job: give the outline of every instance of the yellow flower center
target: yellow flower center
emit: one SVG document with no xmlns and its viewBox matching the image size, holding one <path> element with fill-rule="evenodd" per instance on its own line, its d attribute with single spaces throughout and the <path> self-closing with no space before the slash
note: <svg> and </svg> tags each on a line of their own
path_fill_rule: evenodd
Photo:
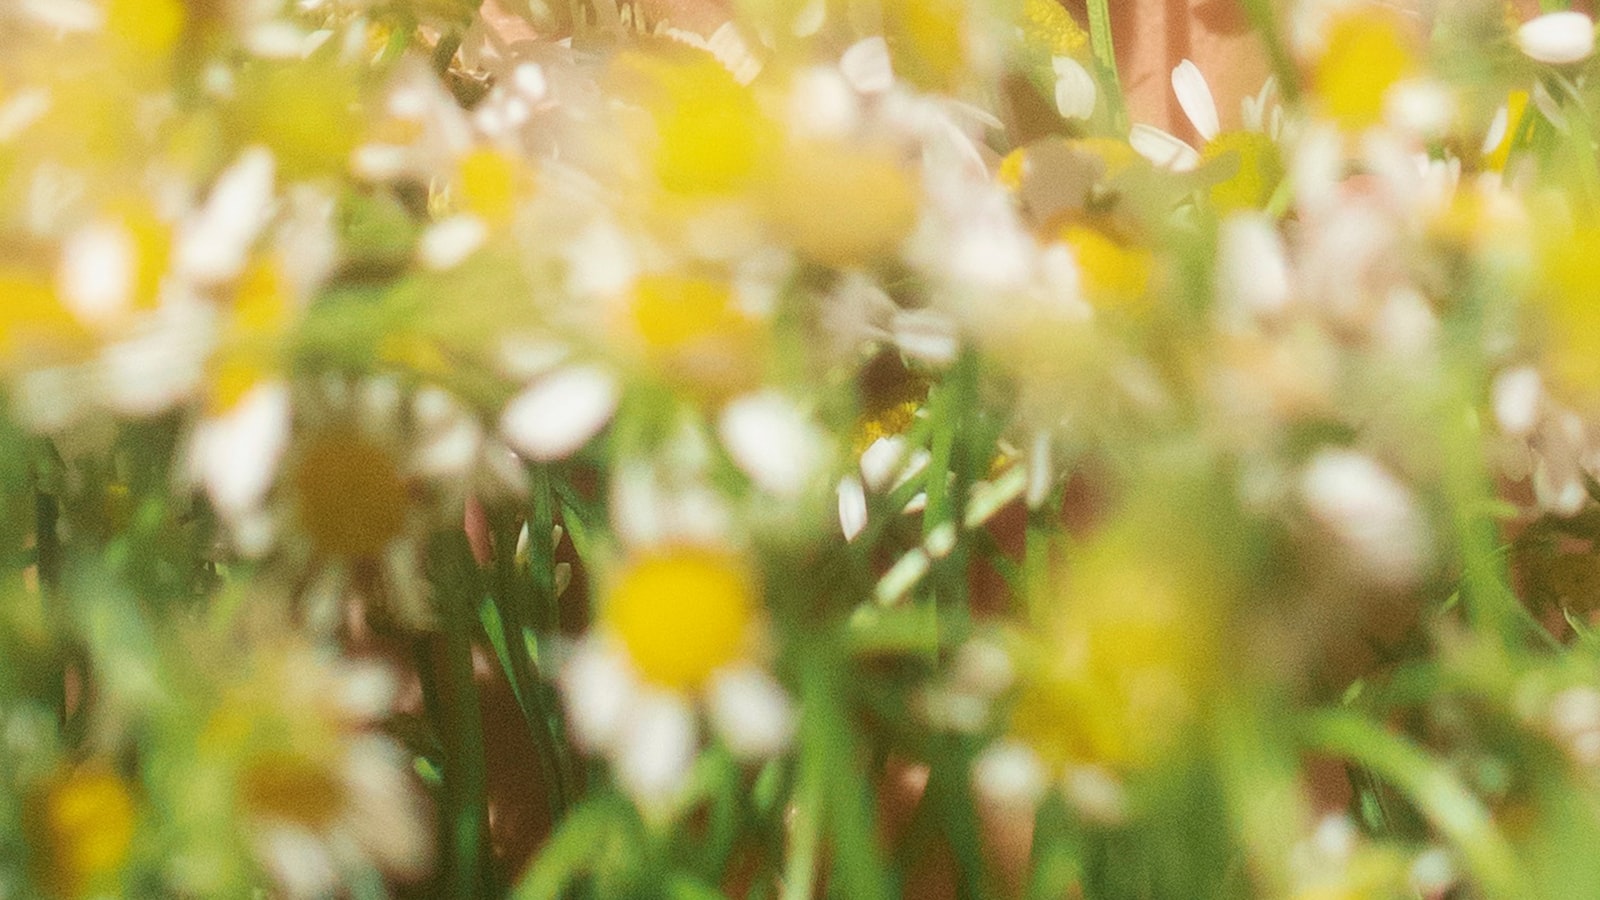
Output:
<svg viewBox="0 0 1600 900">
<path fill-rule="evenodd" d="M 125 862 L 136 830 L 136 806 L 126 782 L 108 769 L 90 766 L 72 772 L 51 785 L 42 798 L 37 836 L 43 859 L 38 859 L 40 879 L 59 896 L 78 896 L 92 889 L 110 889 L 110 880 Z"/>
<path fill-rule="evenodd" d="M 761 169 L 773 143 L 775 128 L 762 114 L 752 94 L 709 54 L 695 52 L 679 57 L 631 52 L 620 55 L 613 64 L 613 74 L 625 92 L 639 98 L 654 124 L 653 175 L 666 191 L 685 196 L 722 196 L 743 191 Z"/>
<path fill-rule="evenodd" d="M 722 398 L 748 386 L 758 374 L 759 330 L 753 320 L 737 307 L 730 286 L 724 281 L 694 275 L 671 273 L 647 275 L 636 282 L 624 326 L 638 339 L 644 359 L 661 376 L 710 399 Z"/>
<path fill-rule="evenodd" d="M 164 56 L 170 52 L 182 35 L 185 16 L 183 3 L 178 0 L 109 0 L 106 9 L 106 27 L 108 32 L 121 40 L 134 53 L 154 57 Z"/>
<path fill-rule="evenodd" d="M 843 267 L 862 265 L 893 251 L 915 226 L 918 207 L 917 190 L 905 168 L 883 153 L 815 142 L 793 148 L 776 174 L 767 209 L 777 231 L 801 252 L 824 265 Z"/>
<path fill-rule="evenodd" d="M 1027 173 L 1027 154 L 1025 148 L 1016 148 L 1003 157 L 997 169 L 996 176 L 998 182 L 1010 191 L 1016 192 L 1021 189 L 1024 177 Z"/>
<path fill-rule="evenodd" d="M 967 25 L 966 4 L 953 0 L 893 0 L 885 5 L 885 14 L 889 21 L 891 46 L 896 70 L 923 87 L 948 89 L 963 69 L 968 56 L 966 34 Z"/>
<path fill-rule="evenodd" d="M 1095 228 L 1074 224 L 1062 229 L 1061 238 L 1072 249 L 1078 265 L 1083 291 L 1090 303 L 1103 310 L 1119 309 L 1140 313 L 1147 305 L 1149 284 L 1153 265 L 1153 256 L 1148 249 L 1122 244 Z"/>
<path fill-rule="evenodd" d="M 1250 131 L 1231 131 L 1220 134 L 1204 146 L 1202 157 L 1208 162 L 1231 154 L 1237 156 L 1238 171 L 1226 180 L 1212 186 L 1209 197 L 1219 214 L 1249 209 L 1261 209 L 1267 204 L 1286 172 L 1277 146 L 1267 135 Z"/>
<path fill-rule="evenodd" d="M 457 192 L 460 204 L 466 211 L 476 214 L 492 225 L 503 225 L 510 222 L 515 212 L 517 202 L 531 185 L 532 176 L 520 162 L 505 154 L 489 149 L 478 149 L 464 157 L 458 164 Z"/>
<path fill-rule="evenodd" d="M 366 438 L 350 433 L 330 432 L 313 439 L 301 454 L 293 475 L 293 489 L 302 526 L 318 550 L 340 558 L 374 558 L 403 530 L 409 501 L 407 486 L 393 457 L 384 449 Z"/>
<path fill-rule="evenodd" d="M 239 801 L 252 816 L 298 824 L 314 830 L 324 829 L 338 819 L 346 801 L 344 784 L 325 762 L 312 759 L 303 754 L 286 751 L 272 751 L 255 756 L 242 773 L 238 786 Z"/>
<path fill-rule="evenodd" d="M 238 285 L 223 346 L 212 363 L 211 391 L 208 397 L 208 407 L 214 414 L 229 411 L 255 386 L 273 375 L 279 368 L 277 341 L 293 322 L 293 309 L 279 266 L 273 261 L 261 261 L 247 270 Z"/>
<path fill-rule="evenodd" d="M 635 560 L 624 570 L 609 594 L 604 613 L 611 630 L 621 641 L 638 673 L 647 681 L 670 689 L 691 690 L 700 687 L 715 670 L 739 658 L 755 613 L 751 581 L 736 559 L 716 552 L 693 549 L 679 549 Z"/>
<path fill-rule="evenodd" d="M 1545 317 L 1546 365 L 1554 389 L 1582 400 L 1592 400 L 1600 396 L 1600 229 L 1590 228 L 1561 239 L 1552 240 L 1545 245 L 1544 274 L 1545 302 L 1541 311 Z"/>
<path fill-rule="evenodd" d="M 738 332 L 747 326 L 749 320 L 734 306 L 731 291 L 725 282 L 700 277 L 675 274 L 656 274 L 641 277 L 635 284 L 632 311 L 634 325 L 647 347 L 654 351 L 670 353 L 687 349 L 702 341 Z"/>
<path fill-rule="evenodd" d="M 45 278 L 24 269 L 0 264 L 0 368 L 22 364 L 45 364 L 74 356 L 90 345 L 90 336 L 84 327 L 58 299 Z"/>
<path fill-rule="evenodd" d="M 1084 30 L 1057 0 L 1024 0 L 1022 12 L 1022 29 L 1025 47 L 1039 48 L 1053 56 L 1072 56 L 1087 47 L 1088 37 Z"/>
<path fill-rule="evenodd" d="M 1363 7 L 1338 15 L 1330 25 L 1326 47 L 1315 68 L 1314 81 L 1325 113 L 1348 131 L 1358 131 L 1382 121 L 1386 93 L 1396 83 L 1411 75 L 1419 66 L 1414 43 L 1404 24 L 1395 15 L 1379 9 Z"/>
</svg>

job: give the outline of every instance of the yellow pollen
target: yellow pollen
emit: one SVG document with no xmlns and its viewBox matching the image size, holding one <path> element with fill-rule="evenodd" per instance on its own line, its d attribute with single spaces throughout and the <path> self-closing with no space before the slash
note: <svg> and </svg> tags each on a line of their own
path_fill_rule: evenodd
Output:
<svg viewBox="0 0 1600 900">
<path fill-rule="evenodd" d="M 1325 112 L 1347 131 L 1360 131 L 1382 121 L 1386 93 L 1396 83 L 1411 75 L 1418 65 L 1413 42 L 1403 23 L 1392 14 L 1369 7 L 1336 16 L 1329 29 L 1326 47 L 1315 68 L 1314 81 Z"/>
<path fill-rule="evenodd" d="M 340 779 L 327 763 L 312 759 L 303 754 L 286 751 L 274 751 L 260 754 L 252 759 L 241 775 L 238 789 L 240 802 L 252 816 L 294 823 L 313 830 L 322 830 L 337 820 L 345 805 L 344 787 Z"/>
<path fill-rule="evenodd" d="M 998 182 L 1010 191 L 1015 192 L 1020 190 L 1027 171 L 1027 156 L 1025 148 L 1019 148 L 1012 151 L 1002 158 L 997 170 L 996 177 Z"/>
<path fill-rule="evenodd" d="M 1267 204 L 1286 172 L 1277 146 L 1267 135 L 1250 131 L 1232 131 L 1222 133 L 1206 144 L 1202 152 L 1203 159 L 1208 162 L 1233 153 L 1238 161 L 1238 171 L 1228 179 L 1210 187 L 1210 197 L 1213 205 L 1219 214 L 1251 209 L 1261 209 Z"/>
<path fill-rule="evenodd" d="M 109 0 L 106 10 L 106 27 L 108 32 L 121 39 L 132 52 L 149 56 L 162 56 L 170 52 L 182 35 L 184 24 L 184 4 L 179 0 Z"/>
<path fill-rule="evenodd" d="M 1071 56 L 1083 50 L 1088 45 L 1088 36 L 1084 30 L 1057 0 L 1024 0 L 1022 12 L 1022 28 L 1025 47 L 1038 47 L 1053 56 Z"/>
<path fill-rule="evenodd" d="M 608 596 L 604 614 L 612 632 L 622 641 L 636 670 L 645 680 L 670 689 L 692 690 L 701 686 L 715 670 L 739 658 L 754 616 L 754 601 L 748 576 L 735 558 L 708 550 L 677 549 L 635 560 L 623 571 Z"/>
<path fill-rule="evenodd" d="M 0 368 L 26 363 L 45 363 L 74 355 L 88 346 L 90 339 L 87 330 L 58 299 L 45 278 L 21 268 L 0 264 Z"/>
<path fill-rule="evenodd" d="M 949 88 L 964 68 L 968 57 L 966 35 L 967 21 L 965 4 L 956 0 L 893 0 L 885 5 L 885 11 L 892 24 L 891 48 L 897 72 L 905 72 L 907 77 L 925 87 Z"/>
<path fill-rule="evenodd" d="M 831 143 L 813 142 L 792 149 L 776 175 L 768 207 L 775 228 L 798 250 L 820 263 L 836 267 L 860 266 L 895 250 L 915 226 L 918 208 L 917 188 L 904 169 L 885 153 L 855 149 Z"/>
<path fill-rule="evenodd" d="M 696 52 L 679 57 L 628 51 L 613 62 L 613 74 L 624 89 L 638 96 L 654 124 L 654 175 L 666 191 L 683 196 L 717 196 L 740 192 L 751 184 L 773 144 L 776 127 L 765 118 L 750 92 L 709 54 Z"/>
<path fill-rule="evenodd" d="M 135 833 L 137 816 L 133 796 L 123 780 L 107 768 L 89 765 L 65 776 L 49 786 L 39 805 L 38 844 L 44 858 L 36 860 L 41 878 L 59 897 L 79 896 L 93 889 L 110 889 L 109 881 L 125 862 Z"/>
<path fill-rule="evenodd" d="M 705 278 L 674 274 L 658 274 L 643 276 L 636 282 L 632 307 L 633 323 L 647 347 L 660 352 L 670 352 L 688 349 L 700 342 L 740 331 L 748 325 L 746 317 L 734 306 L 731 292 L 726 283 Z"/>
<path fill-rule="evenodd" d="M 1541 311 L 1545 316 L 1546 367 L 1554 389 L 1575 400 L 1593 402 L 1600 398 L 1600 229 L 1589 228 L 1545 244 L 1544 275 L 1545 302 Z"/>
<path fill-rule="evenodd" d="M 236 291 L 224 344 L 211 364 L 211 391 L 207 399 L 209 412 L 223 413 L 233 408 L 253 388 L 273 375 L 280 368 L 277 341 L 293 322 L 293 311 L 279 266 L 271 261 L 262 261 L 252 266 L 241 278 Z"/>
<path fill-rule="evenodd" d="M 457 192 L 460 204 L 466 211 L 476 214 L 492 225 L 503 225 L 510 222 L 515 212 L 517 201 L 531 185 L 531 174 L 516 160 L 502 153 L 488 149 L 478 149 L 464 157 L 458 164 Z"/>
<path fill-rule="evenodd" d="M 1153 257 L 1149 250 L 1141 247 L 1123 245 L 1097 229 L 1081 225 L 1069 225 L 1061 231 L 1061 238 L 1072 249 L 1078 265 L 1083 291 L 1090 303 L 1101 309 L 1123 309 L 1134 312 L 1142 311 L 1147 304 Z"/>
<path fill-rule="evenodd" d="M 330 432 L 313 439 L 300 455 L 292 480 L 301 524 L 317 549 L 330 555 L 347 558 L 373 558 L 402 532 L 409 503 L 407 486 L 393 457 L 384 449 L 366 438 L 350 433 Z"/>
</svg>

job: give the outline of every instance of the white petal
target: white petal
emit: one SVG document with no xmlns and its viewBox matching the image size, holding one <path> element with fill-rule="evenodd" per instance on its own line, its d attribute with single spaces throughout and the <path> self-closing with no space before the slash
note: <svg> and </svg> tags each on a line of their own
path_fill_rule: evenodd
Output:
<svg viewBox="0 0 1600 900">
<path fill-rule="evenodd" d="M 254 839 L 256 853 L 270 873 L 288 898 L 314 898 L 331 894 L 338 885 L 338 870 L 325 843 L 316 836 L 297 826 L 273 824 L 259 830 Z"/>
<path fill-rule="evenodd" d="M 1435 138 L 1447 132 L 1454 122 L 1456 110 L 1453 96 L 1443 84 L 1432 79 L 1408 79 L 1394 85 L 1385 96 L 1384 107 L 1385 118 L 1389 123 L 1410 133 L 1426 138 Z"/>
<path fill-rule="evenodd" d="M 289 436 L 290 426 L 290 394 L 286 384 L 273 380 L 253 387 L 226 413 L 201 424 L 196 431 L 196 464 L 207 493 L 220 514 L 229 519 L 248 513 L 257 507 L 271 484 Z"/>
<path fill-rule="evenodd" d="M 860 99 L 842 74 L 834 67 L 814 66 L 799 73 L 793 80 L 788 103 L 789 120 L 797 133 L 807 137 L 841 138 L 849 134 L 857 125 L 860 113 Z"/>
<path fill-rule="evenodd" d="M 580 643 L 560 670 L 559 684 L 575 742 L 587 752 L 602 751 L 614 744 L 621 734 L 635 699 L 637 688 L 624 652 L 598 637 L 589 637 Z"/>
<path fill-rule="evenodd" d="M 654 693 L 643 698 L 635 707 L 612 753 L 619 782 L 646 810 L 669 803 L 685 784 L 697 749 L 698 735 L 693 712 L 682 698 L 672 694 Z"/>
<path fill-rule="evenodd" d="M 1349 547 L 1370 576 L 1387 583 L 1402 584 L 1417 576 L 1427 553 L 1423 526 L 1408 488 L 1368 456 L 1352 450 L 1332 449 L 1320 451 L 1308 464 L 1302 475 L 1300 489 L 1310 511 Z"/>
<path fill-rule="evenodd" d="M 1031 811 L 1043 795 L 1048 783 L 1048 777 L 1042 761 L 1031 748 L 1013 739 L 1003 739 L 982 752 L 973 762 L 972 782 L 974 790 L 982 800 L 1002 810 L 1024 814 Z"/>
<path fill-rule="evenodd" d="M 1129 143 L 1137 152 L 1155 165 L 1175 171 L 1191 171 L 1198 167 L 1201 160 L 1200 154 L 1191 146 L 1172 135 L 1155 127 L 1143 124 L 1135 124 L 1130 131 Z"/>
<path fill-rule="evenodd" d="M 1092 116 L 1097 102 L 1097 88 L 1092 76 L 1080 63 L 1069 57 L 1055 57 L 1052 62 L 1055 79 L 1054 97 L 1058 112 L 1063 118 L 1085 120 Z"/>
<path fill-rule="evenodd" d="M 1268 217 L 1256 215 L 1238 215 L 1224 222 L 1219 240 L 1216 285 L 1219 306 L 1226 315 L 1245 321 L 1275 316 L 1289 304 L 1291 289 L 1287 253 L 1277 229 Z"/>
<path fill-rule="evenodd" d="M 143 324 L 126 338 L 104 348 L 96 373 L 102 394 L 108 406 L 118 412 L 132 416 L 158 415 L 194 394 L 203 382 L 210 318 L 202 308 L 175 308 L 165 309 L 158 320 Z"/>
<path fill-rule="evenodd" d="M 1501 373 L 1494 381 L 1492 388 L 1492 400 L 1494 412 L 1501 427 L 1507 434 L 1519 437 L 1529 435 L 1537 422 L 1542 391 L 1542 379 L 1537 369 L 1531 366 L 1524 366 Z"/>
<path fill-rule="evenodd" d="M 847 541 L 853 540 L 865 527 L 868 514 L 865 492 L 860 480 L 852 476 L 841 480 L 837 489 L 839 519 L 842 533 Z"/>
<path fill-rule="evenodd" d="M 953 684 L 965 692 L 992 699 L 1010 689 L 1015 680 L 1016 670 L 1011 655 L 1003 645 L 991 639 L 979 637 L 967 640 L 957 651 L 951 675 Z"/>
<path fill-rule="evenodd" d="M 1509 109 L 1507 105 L 1501 105 L 1497 110 L 1486 132 L 1480 151 L 1484 155 L 1489 155 L 1499 148 L 1507 136 L 1510 127 L 1509 116 Z"/>
<path fill-rule="evenodd" d="M 45 115 L 50 109 L 52 101 L 49 91 L 39 87 L 17 88 L 10 97 L 0 104 L 0 143 L 9 142 Z"/>
<path fill-rule="evenodd" d="M 609 372 L 594 366 L 574 366 L 550 374 L 523 391 L 506 406 L 500 421 L 501 433 L 513 448 L 532 460 L 546 461 L 568 457 L 593 438 L 610 420 L 620 399 L 620 387 Z"/>
<path fill-rule="evenodd" d="M 1029 509 L 1039 509 L 1048 498 L 1055 484 L 1055 470 L 1052 451 L 1053 442 L 1050 433 L 1044 429 L 1040 429 L 1035 432 L 1027 461 L 1026 503 Z"/>
<path fill-rule="evenodd" d="M 826 22 L 828 7 L 826 0 L 810 0 L 795 16 L 790 26 L 792 34 L 797 37 L 809 37 L 819 32 Z"/>
<path fill-rule="evenodd" d="M 875 600 L 882 605 L 895 605 L 905 597 L 929 571 L 932 562 L 926 551 L 919 547 L 913 549 L 902 556 L 879 581 L 875 589 Z M 925 506 L 926 498 L 923 493 L 923 502 Z"/>
<path fill-rule="evenodd" d="M 419 241 L 418 252 L 420 260 L 431 269 L 442 270 L 453 268 L 463 262 L 484 243 L 488 235 L 488 228 L 481 219 L 470 215 L 458 215 L 435 223 L 426 230 Z"/>
<path fill-rule="evenodd" d="M 125 310 L 132 299 L 138 262 L 136 244 L 125 228 L 111 223 L 99 223 L 81 229 L 68 238 L 63 248 L 58 275 L 58 288 L 65 304 L 84 321 L 103 324 L 114 319 Z"/>
<path fill-rule="evenodd" d="M 567 244 L 563 253 L 567 266 L 567 287 L 578 296 L 606 297 L 621 294 L 634 280 L 638 267 L 634 251 L 625 233 L 608 223 L 598 222 L 583 229 Z"/>
<path fill-rule="evenodd" d="M 936 368 L 943 368 L 953 363 L 960 349 L 960 345 L 954 321 L 949 316 L 934 310 L 921 309 L 917 310 L 899 310 L 893 315 L 890 330 L 899 349 L 911 358 Z"/>
<path fill-rule="evenodd" d="M 202 209 L 185 223 L 180 232 L 175 253 L 175 266 L 180 273 L 201 282 L 223 281 L 236 275 L 243 269 L 250 247 L 270 218 L 276 162 L 270 151 L 258 146 L 243 151 L 238 161 L 220 175 Z"/>
<path fill-rule="evenodd" d="M 1192 61 L 1185 59 L 1171 72 L 1171 83 L 1179 104 L 1201 137 L 1208 142 L 1216 138 L 1220 131 L 1220 124 L 1215 100 L 1203 75 Z"/>
<path fill-rule="evenodd" d="M 781 686 L 764 670 L 746 665 L 719 671 L 713 676 L 708 697 L 710 717 L 724 741 L 735 755 L 748 759 L 759 759 L 775 756 L 787 748 L 795 732 L 796 716 L 793 702 Z"/>
<path fill-rule="evenodd" d="M 16 7 L 19 12 L 41 25 L 66 33 L 98 30 L 105 25 L 106 14 L 101 6 L 88 0 L 18 0 Z"/>
<path fill-rule="evenodd" d="M 1127 796 L 1124 786 L 1113 773 L 1099 766 L 1073 766 L 1068 769 L 1062 782 L 1063 795 L 1077 812 L 1089 821 L 1105 825 L 1121 824 L 1127 817 Z"/>
<path fill-rule="evenodd" d="M 887 486 L 902 466 L 905 459 L 906 444 L 904 438 L 891 435 L 878 438 L 861 454 L 860 466 L 865 486 L 872 491 L 880 490 Z"/>
<path fill-rule="evenodd" d="M 806 489 L 824 460 L 827 439 L 819 427 L 789 399 L 776 391 L 768 390 L 742 396 L 729 403 L 721 415 L 718 426 L 720 439 L 732 458 L 761 489 L 780 496 L 796 497 Z"/>
<path fill-rule="evenodd" d="M 881 36 L 873 36 L 858 42 L 849 48 L 842 54 L 839 65 L 841 71 L 853 87 L 862 94 L 873 94 L 885 92 L 892 86 L 894 78 L 889 50 L 886 40 Z"/>
<path fill-rule="evenodd" d="M 754 53 L 738 27 L 733 21 L 727 21 L 715 29 L 705 42 L 705 49 L 724 66 L 739 84 L 748 85 L 759 75 L 764 65 Z"/>
<path fill-rule="evenodd" d="M 1593 55 L 1595 43 L 1594 23 L 1587 14 L 1574 11 L 1559 11 L 1541 15 L 1522 25 L 1517 32 L 1516 41 L 1524 53 L 1535 61 L 1555 65 L 1577 63 Z"/>
</svg>

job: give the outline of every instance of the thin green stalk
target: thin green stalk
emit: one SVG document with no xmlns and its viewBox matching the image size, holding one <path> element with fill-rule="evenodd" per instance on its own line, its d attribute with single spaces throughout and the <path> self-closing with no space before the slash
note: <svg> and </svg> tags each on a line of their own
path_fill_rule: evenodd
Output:
<svg viewBox="0 0 1600 900">
<path fill-rule="evenodd" d="M 787 857 L 784 866 L 782 900 L 812 900 L 814 896 L 821 835 L 821 820 L 826 773 L 821 744 L 815 740 L 803 741 L 800 758 L 800 779 L 794 798 L 794 817 L 791 825 Z"/>
<path fill-rule="evenodd" d="M 1485 895 L 1510 900 L 1529 897 L 1528 882 L 1508 841 L 1499 831 L 1485 805 L 1465 787 L 1445 763 L 1379 725 L 1350 713 L 1324 713 L 1309 722 L 1305 733 L 1313 749 L 1361 764 L 1396 787 L 1459 853 L 1465 867 Z"/>
<path fill-rule="evenodd" d="M 1087 5 L 1091 47 L 1101 73 L 1101 82 L 1105 89 L 1106 102 L 1112 127 L 1117 134 L 1126 134 L 1130 127 L 1126 103 L 1117 68 L 1108 0 L 1089 0 Z"/>
<path fill-rule="evenodd" d="M 494 595 L 506 655 L 511 671 L 512 686 L 533 739 L 552 817 L 560 818 L 570 802 L 567 782 L 560 757 L 563 744 L 551 723 L 556 713 L 546 701 L 546 692 L 530 657 L 525 632 L 529 612 L 518 600 L 528 592 L 520 589 L 515 556 L 519 521 L 513 516 L 492 516 L 494 564 Z"/>
<path fill-rule="evenodd" d="M 1275 3 L 1271 0 L 1242 0 L 1242 4 L 1256 32 L 1261 38 L 1267 51 L 1270 64 L 1278 83 L 1278 91 L 1286 104 L 1298 103 L 1300 90 L 1298 69 L 1283 39 Z"/>
<path fill-rule="evenodd" d="M 448 897 L 469 898 L 482 895 L 483 857 L 487 843 L 487 786 L 482 714 L 473 669 L 472 654 L 476 601 L 479 592 L 477 567 L 463 531 L 438 534 L 432 547 L 430 573 L 441 610 L 444 665 L 437 725 L 446 751 L 444 774 L 446 797 L 447 855 L 443 883 Z"/>
<path fill-rule="evenodd" d="M 1051 523 L 1043 510 L 1029 510 L 1024 537 L 1024 553 L 1023 568 L 1024 600 L 1029 622 L 1036 627 L 1046 627 L 1055 607 L 1050 592 L 1050 574 L 1049 570 L 1052 530 Z"/>
<path fill-rule="evenodd" d="M 461 45 L 463 37 L 459 30 L 453 29 L 441 35 L 434 49 L 432 56 L 432 63 L 434 70 L 442 76 L 448 72 Z"/>
</svg>

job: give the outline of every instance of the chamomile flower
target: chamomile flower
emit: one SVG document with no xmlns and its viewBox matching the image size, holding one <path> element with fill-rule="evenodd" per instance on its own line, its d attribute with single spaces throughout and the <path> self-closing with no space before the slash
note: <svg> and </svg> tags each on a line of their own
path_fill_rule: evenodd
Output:
<svg viewBox="0 0 1600 900">
<path fill-rule="evenodd" d="M 1234 172 L 1207 190 L 1213 207 L 1222 214 L 1243 209 L 1262 209 L 1286 174 L 1278 142 L 1283 131 L 1282 110 L 1273 103 L 1276 82 L 1269 78 L 1257 96 L 1242 100 L 1241 128 L 1224 131 L 1212 92 L 1197 65 L 1185 59 L 1171 73 L 1171 84 L 1181 108 L 1204 143 L 1198 152 L 1176 137 L 1144 124 L 1137 126 L 1129 140 L 1150 161 L 1182 171 L 1221 160 L 1229 160 Z"/>
<path fill-rule="evenodd" d="M 701 708 L 728 748 L 743 758 L 763 758 L 783 751 L 794 731 L 793 702 L 758 662 L 763 619 L 757 582 L 741 556 L 721 547 L 680 544 L 635 550 L 612 575 L 602 601 L 600 622 L 562 671 L 562 685 L 575 735 L 587 750 L 609 758 L 621 783 L 647 813 L 670 817 L 698 749 Z"/>
<path fill-rule="evenodd" d="M 253 646 L 219 684 L 194 732 L 172 737 L 192 742 L 183 748 L 190 765 L 151 773 L 156 787 L 189 824 L 211 821 L 207 829 L 189 834 L 188 866 L 169 874 L 178 890 L 218 890 L 226 885 L 204 883 L 234 868 L 233 852 L 245 848 L 286 897 L 326 897 L 351 879 L 387 875 L 401 882 L 417 880 L 431 865 L 429 812 L 400 747 L 376 728 L 391 710 L 395 686 L 388 671 L 363 663 L 340 661 L 298 642 Z"/>
</svg>

